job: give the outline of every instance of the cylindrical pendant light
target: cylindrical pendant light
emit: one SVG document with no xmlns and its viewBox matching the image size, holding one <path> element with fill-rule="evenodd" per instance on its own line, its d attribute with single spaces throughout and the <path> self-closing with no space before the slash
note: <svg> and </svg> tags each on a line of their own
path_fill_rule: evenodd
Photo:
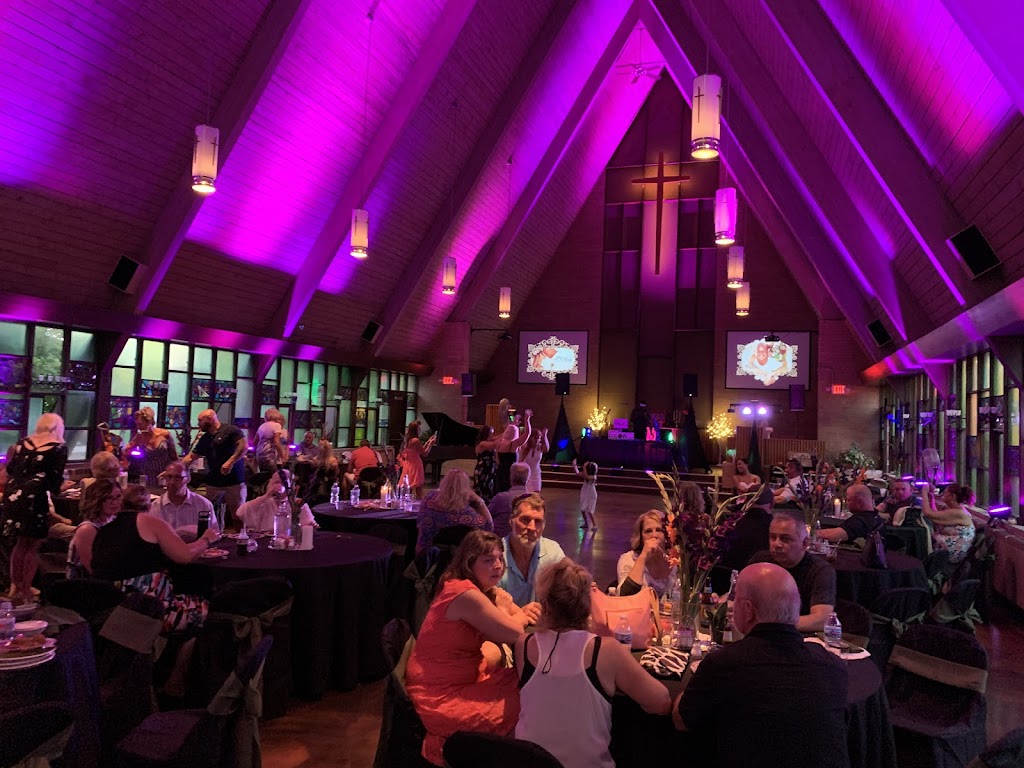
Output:
<svg viewBox="0 0 1024 768">
<path fill-rule="evenodd" d="M 700 160 L 718 158 L 720 137 L 721 78 L 713 74 L 706 74 L 695 77 L 693 85 L 691 143 L 691 157 Z"/>
<path fill-rule="evenodd" d="M 511 287 L 501 287 L 499 294 L 498 316 L 502 319 L 507 319 L 510 317 L 511 307 Z"/>
<path fill-rule="evenodd" d="M 202 124 L 196 126 L 192 167 L 192 188 L 196 193 L 204 195 L 212 194 L 216 189 L 215 184 L 218 168 L 219 140 L 219 130 L 212 126 Z"/>
<path fill-rule="evenodd" d="M 738 288 L 736 294 L 736 315 L 740 317 L 744 317 L 749 315 L 750 303 L 750 286 L 749 282 L 743 281 Z"/>
<path fill-rule="evenodd" d="M 737 192 L 735 187 L 724 187 L 717 190 L 715 196 L 714 214 L 715 228 L 715 242 L 719 245 L 732 245 L 735 241 L 737 214 Z"/>
<path fill-rule="evenodd" d="M 364 209 L 353 209 L 352 214 L 351 233 L 351 246 L 350 255 L 358 259 L 366 259 L 368 256 L 368 222 L 369 218 L 368 211 Z"/>
<path fill-rule="evenodd" d="M 728 251 L 727 272 L 727 288 L 737 290 L 742 286 L 744 278 L 744 247 L 740 246 L 731 246 Z"/>
<path fill-rule="evenodd" d="M 456 258 L 452 256 L 447 256 L 443 258 L 442 273 L 442 293 L 448 295 L 455 294 L 456 290 L 457 265 Z"/>
</svg>

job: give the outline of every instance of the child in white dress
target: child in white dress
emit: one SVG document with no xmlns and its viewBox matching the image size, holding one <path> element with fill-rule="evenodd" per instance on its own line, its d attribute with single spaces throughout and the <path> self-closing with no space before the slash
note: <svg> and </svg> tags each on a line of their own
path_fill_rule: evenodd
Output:
<svg viewBox="0 0 1024 768">
<path fill-rule="evenodd" d="M 577 475 L 583 474 L 583 483 L 580 493 L 580 507 L 583 521 L 579 528 L 597 530 L 595 514 L 597 499 L 596 481 L 599 467 L 593 462 L 585 462 L 581 470 L 574 458 L 573 467 Z"/>
</svg>

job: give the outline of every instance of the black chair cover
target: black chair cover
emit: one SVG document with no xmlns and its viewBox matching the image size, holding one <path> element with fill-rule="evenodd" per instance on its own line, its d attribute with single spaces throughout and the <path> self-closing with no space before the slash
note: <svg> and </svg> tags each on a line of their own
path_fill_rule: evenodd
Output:
<svg viewBox="0 0 1024 768">
<path fill-rule="evenodd" d="M 970 768 L 1021 768 L 1024 764 L 1024 728 L 1019 728 L 1010 732 L 1000 739 L 989 746 L 970 764 Z"/>
<path fill-rule="evenodd" d="M 986 701 L 984 693 L 931 680 L 890 664 L 885 683 L 897 748 L 898 763 L 901 768 L 932 765 L 936 768 L 963 768 L 985 747 Z M 916 625 L 907 629 L 897 645 L 925 655 L 964 666 L 987 670 L 988 663 L 986 651 L 974 637 L 943 627 L 928 625 Z"/>
<path fill-rule="evenodd" d="M 897 639 L 903 634 L 908 624 L 915 624 L 923 621 L 931 607 L 931 592 L 923 588 L 910 587 L 889 590 L 880 595 L 872 606 L 872 627 L 870 637 L 870 646 L 872 658 L 884 674 L 889 657 Z"/>
<path fill-rule="evenodd" d="M 933 594 L 939 594 L 943 585 L 949 578 L 952 569 L 949 562 L 950 554 L 948 550 L 934 550 L 924 558 L 923 563 L 929 583 L 929 587 Z"/>
<path fill-rule="evenodd" d="M 48 758 L 58 756 L 63 749 L 73 719 L 66 704 L 54 702 L 42 702 L 0 713 L 0 766 L 11 766 L 30 757 Z"/>
<path fill-rule="evenodd" d="M 836 599 L 835 611 L 842 625 L 843 635 L 851 642 L 856 642 L 856 638 L 863 639 L 866 643 L 870 642 L 873 621 L 870 611 L 855 603 L 842 599 Z"/>
<path fill-rule="evenodd" d="M 84 579 L 68 579 L 55 582 L 49 585 L 43 596 L 47 603 L 72 610 L 82 616 L 89 624 L 95 636 L 113 608 L 121 604 L 126 594 L 109 582 L 97 579 L 87 578 Z"/>
<path fill-rule="evenodd" d="M 405 666 L 403 656 L 407 643 L 414 642 L 408 623 L 400 619 L 393 619 L 383 629 L 381 635 L 382 652 L 391 671 L 387 679 L 378 746 L 372 768 L 425 768 L 431 765 L 421 755 L 422 744 L 426 734 L 426 730 L 406 693 L 404 683 Z"/>
<path fill-rule="evenodd" d="M 489 768 L 563 768 L 563 764 L 544 748 L 532 742 L 489 734 L 463 731 L 458 731 L 447 739 L 443 748 L 443 756 L 446 768 L 474 768 L 485 765 Z"/>
<path fill-rule="evenodd" d="M 982 619 L 975 608 L 975 602 L 981 588 L 981 582 L 977 579 L 963 579 L 950 588 L 948 592 L 942 596 L 930 613 L 930 620 L 957 630 L 973 634 L 975 630 L 975 624 Z"/>
<path fill-rule="evenodd" d="M 361 499 L 375 499 L 379 497 L 381 488 L 387 481 L 387 477 L 382 468 L 378 467 L 367 467 L 361 470 L 357 480 L 358 485 L 360 489 Z"/>
</svg>

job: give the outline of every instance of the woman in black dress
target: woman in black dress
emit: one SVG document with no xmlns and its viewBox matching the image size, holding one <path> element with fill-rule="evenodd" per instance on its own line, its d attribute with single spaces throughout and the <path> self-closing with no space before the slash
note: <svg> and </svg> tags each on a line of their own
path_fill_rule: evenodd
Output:
<svg viewBox="0 0 1024 768">
<path fill-rule="evenodd" d="M 64 422 L 58 414 L 48 413 L 41 416 L 36 423 L 35 432 L 15 445 L 7 467 L 8 479 L 4 489 L 3 514 L 3 535 L 16 540 L 11 556 L 12 597 L 15 603 L 33 602 L 31 587 L 38 568 L 38 552 L 42 542 L 48 536 L 49 492 L 55 495 L 60 492 L 67 455 L 67 449 L 64 439 Z"/>
</svg>

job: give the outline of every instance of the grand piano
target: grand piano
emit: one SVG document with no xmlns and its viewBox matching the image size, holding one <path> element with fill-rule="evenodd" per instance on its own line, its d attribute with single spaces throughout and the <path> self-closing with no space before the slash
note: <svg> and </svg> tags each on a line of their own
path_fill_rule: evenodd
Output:
<svg viewBox="0 0 1024 768">
<path fill-rule="evenodd" d="M 431 431 L 438 436 L 432 451 L 423 459 L 425 470 L 429 472 L 429 481 L 435 484 L 439 482 L 441 465 L 446 461 L 460 459 L 475 459 L 475 447 L 480 427 L 461 423 L 440 412 L 424 412 L 423 417 Z"/>
</svg>

